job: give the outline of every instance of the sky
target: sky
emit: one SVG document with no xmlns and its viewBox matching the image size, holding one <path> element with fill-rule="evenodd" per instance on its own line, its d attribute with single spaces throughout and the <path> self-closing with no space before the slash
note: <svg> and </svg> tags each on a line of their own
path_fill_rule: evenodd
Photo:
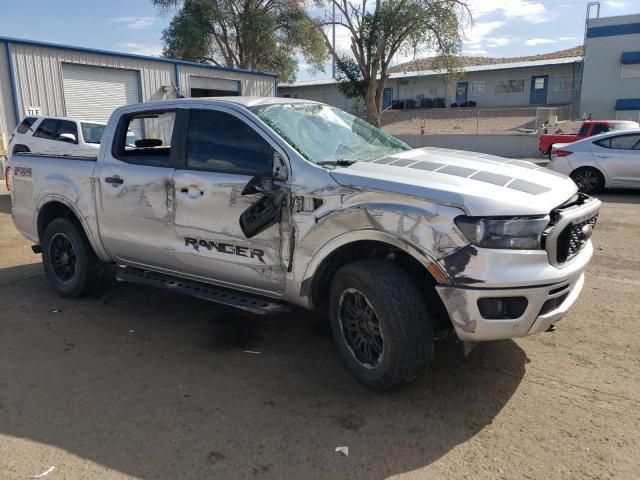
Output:
<svg viewBox="0 0 640 480">
<path fill-rule="evenodd" d="M 2 7 L 0 18 L 0 35 L 101 49 L 158 56 L 162 50 L 161 33 L 169 23 L 174 11 L 162 12 L 148 0 L 111 0 L 104 2 L 81 0 L 0 0 Z M 466 27 L 462 54 L 474 56 L 510 57 L 550 52 L 582 44 L 587 0 L 468 0 L 474 23 Z M 602 0 L 600 17 L 640 13 L 640 2 L 636 0 Z M 297 77 L 299 81 L 332 77 L 330 65 L 322 72 L 312 72 L 304 62 L 300 59 Z M 349 41 L 347 32 L 337 30 L 337 47 L 347 52 Z M 413 53 L 394 58 L 394 64 L 413 59 Z M 428 51 L 416 56 L 427 56 Z"/>
</svg>

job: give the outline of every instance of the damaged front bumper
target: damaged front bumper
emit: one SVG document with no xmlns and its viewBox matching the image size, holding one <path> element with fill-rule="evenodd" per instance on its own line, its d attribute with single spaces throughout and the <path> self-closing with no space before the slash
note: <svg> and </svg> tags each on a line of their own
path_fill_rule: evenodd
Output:
<svg viewBox="0 0 640 480">
<path fill-rule="evenodd" d="M 466 342 L 474 342 L 504 339 L 529 335 L 545 331 L 566 314 L 578 297 L 584 285 L 584 271 L 594 251 L 590 241 L 566 268 L 560 269 L 547 265 L 536 272 L 533 264 L 529 265 L 530 278 L 536 278 L 536 285 L 522 285 L 518 282 L 513 286 L 505 285 L 504 271 L 496 273 L 502 281 L 470 285 L 441 285 L 436 288 L 447 310 L 454 328 L 459 339 Z M 495 312 L 488 316 L 486 309 L 480 308 L 483 304 L 480 300 L 505 302 L 518 298 L 519 305 L 523 305 L 526 298 L 526 306 L 522 312 L 508 312 L 500 318 L 496 318 Z M 550 275 L 550 267 L 555 271 L 555 275 Z M 480 251 L 478 257 L 485 256 Z M 543 277 L 545 282 L 540 283 Z"/>
</svg>

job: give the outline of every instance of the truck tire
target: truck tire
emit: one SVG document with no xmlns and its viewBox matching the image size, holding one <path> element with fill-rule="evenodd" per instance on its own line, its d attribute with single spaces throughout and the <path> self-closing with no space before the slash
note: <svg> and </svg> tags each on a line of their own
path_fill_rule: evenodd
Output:
<svg viewBox="0 0 640 480">
<path fill-rule="evenodd" d="M 589 194 L 599 193 L 604 188 L 605 180 L 603 174 L 597 169 L 589 167 L 583 167 L 577 169 L 571 173 L 570 177 L 578 187 L 579 191 Z"/>
<path fill-rule="evenodd" d="M 42 242 L 42 256 L 45 274 L 50 284 L 61 296 L 71 298 L 84 296 L 93 293 L 100 287 L 107 284 L 111 267 L 98 259 L 84 233 L 79 227 L 67 218 L 56 218 L 49 223 L 44 232 Z"/>
<path fill-rule="evenodd" d="M 385 260 L 368 259 L 347 264 L 336 273 L 332 281 L 330 291 L 330 314 L 332 331 L 339 352 L 351 373 L 361 382 L 368 386 L 385 390 L 414 380 L 427 369 L 433 355 L 433 330 L 431 318 L 425 300 L 408 274 L 397 265 Z"/>
</svg>

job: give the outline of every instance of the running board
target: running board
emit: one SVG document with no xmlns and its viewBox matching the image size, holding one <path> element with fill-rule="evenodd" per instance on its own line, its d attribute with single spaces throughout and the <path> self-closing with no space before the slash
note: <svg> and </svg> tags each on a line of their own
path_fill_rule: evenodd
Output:
<svg viewBox="0 0 640 480">
<path fill-rule="evenodd" d="M 184 279 L 163 274 L 131 267 L 119 268 L 116 277 L 117 281 L 147 285 L 182 294 L 234 307 L 257 314 L 276 314 L 290 311 L 290 306 L 285 303 L 275 301 L 243 292 L 218 287 L 204 283 Z"/>
</svg>

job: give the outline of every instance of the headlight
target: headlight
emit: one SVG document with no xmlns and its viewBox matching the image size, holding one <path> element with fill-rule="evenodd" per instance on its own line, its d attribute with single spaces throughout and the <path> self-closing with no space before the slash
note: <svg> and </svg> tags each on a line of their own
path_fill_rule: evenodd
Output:
<svg viewBox="0 0 640 480">
<path fill-rule="evenodd" d="M 541 238 L 544 231 L 549 222 L 549 217 L 484 218 L 480 217 L 459 216 L 455 218 L 455 223 L 467 239 L 472 243 L 478 246 L 487 248 L 520 249 L 541 249 Z"/>
</svg>

